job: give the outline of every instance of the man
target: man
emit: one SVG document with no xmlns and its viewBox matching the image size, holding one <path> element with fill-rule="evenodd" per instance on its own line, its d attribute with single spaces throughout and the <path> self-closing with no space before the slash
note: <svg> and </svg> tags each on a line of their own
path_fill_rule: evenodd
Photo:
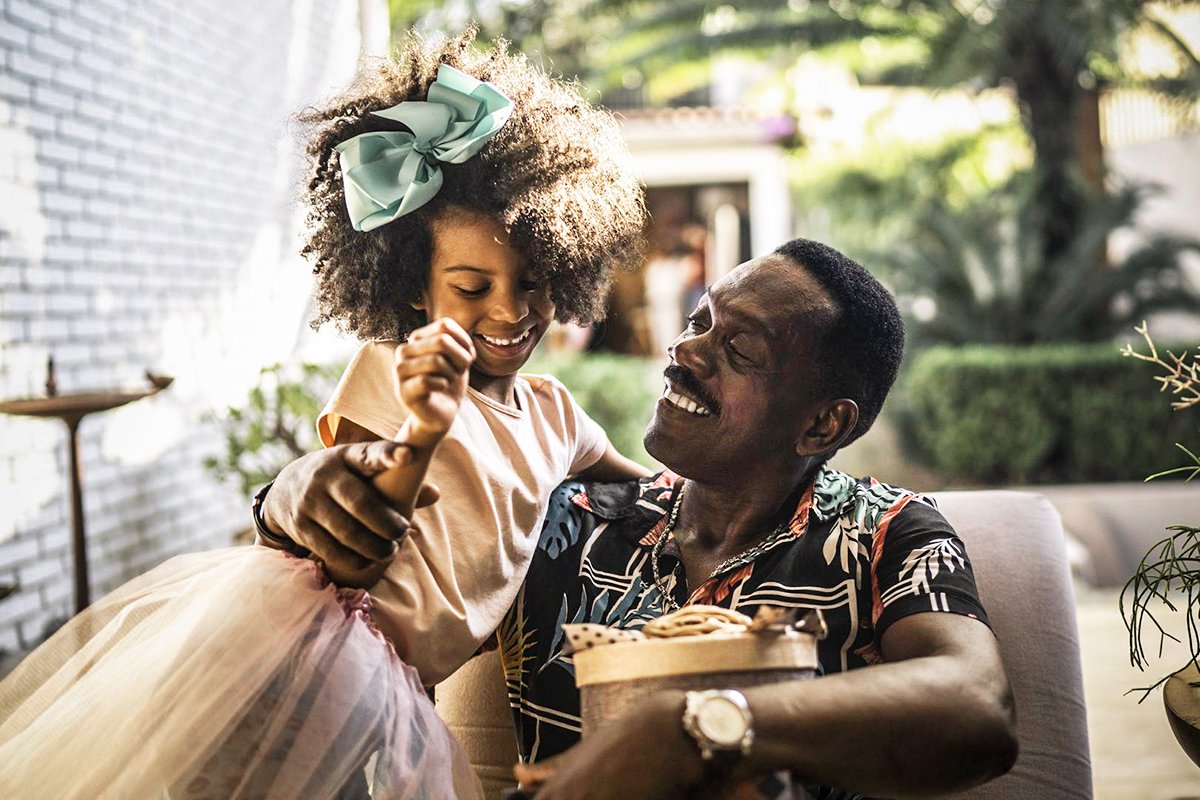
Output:
<svg viewBox="0 0 1200 800">
<path fill-rule="evenodd" d="M 1016 757 L 1010 690 L 961 543 L 931 503 L 910 492 L 848 477 L 825 467 L 828 458 L 871 426 L 895 377 L 903 349 L 903 328 L 891 297 L 863 268 L 825 245 L 796 239 L 768 256 L 743 264 L 711 288 L 671 348 L 664 395 L 646 434 L 647 450 L 670 469 L 656 478 L 624 484 L 566 484 L 556 493 L 523 594 L 505 627 L 523 757 L 540 762 L 519 769 L 523 782 L 541 784 L 538 798 L 666 798 L 788 769 L 818 797 L 922 795 L 958 790 L 1007 771 Z M 664 692 L 575 747 L 579 698 L 559 657 L 560 621 L 593 621 L 633 629 L 685 602 L 707 602 L 752 613 L 761 604 L 821 607 L 831 632 L 820 648 L 822 679 L 747 689 L 734 698 Z M 714 740 L 695 725 L 706 704 L 736 705 L 732 740 Z M 285 470 L 287 518 L 302 517 L 320 504 L 304 500 Z M 348 511 L 372 527 L 384 522 L 356 502 Z"/>
</svg>

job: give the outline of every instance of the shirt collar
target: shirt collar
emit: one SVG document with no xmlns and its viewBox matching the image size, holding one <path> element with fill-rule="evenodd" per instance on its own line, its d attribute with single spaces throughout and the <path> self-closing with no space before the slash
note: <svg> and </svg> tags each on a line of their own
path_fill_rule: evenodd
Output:
<svg viewBox="0 0 1200 800">
<path fill-rule="evenodd" d="M 681 478 L 668 469 L 654 475 L 632 481 L 586 484 L 570 498 L 573 503 L 603 519 L 610 520 L 644 517 L 651 522 L 669 513 L 675 489 Z M 633 523 L 632 528 L 639 527 Z"/>
<path fill-rule="evenodd" d="M 668 469 L 655 475 L 635 481 L 589 484 L 571 498 L 575 504 L 606 520 L 629 520 L 622 528 L 622 533 L 631 540 L 643 546 L 652 546 L 665 529 L 667 518 L 682 478 Z M 827 521 L 841 514 L 843 509 L 853 501 L 859 488 L 858 479 L 823 464 L 818 472 L 811 490 L 803 492 L 789 523 L 789 529 L 798 537 L 807 529 L 810 516 L 819 521 Z"/>
</svg>

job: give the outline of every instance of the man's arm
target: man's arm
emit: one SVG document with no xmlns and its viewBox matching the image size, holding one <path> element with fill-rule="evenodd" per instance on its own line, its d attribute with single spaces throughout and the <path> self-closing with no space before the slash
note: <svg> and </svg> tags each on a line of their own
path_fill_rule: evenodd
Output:
<svg viewBox="0 0 1200 800">
<path fill-rule="evenodd" d="M 1017 756 L 1014 705 L 993 633 L 983 623 L 965 616 L 946 613 L 920 613 L 900 619 L 886 631 L 880 646 L 886 663 L 822 678 L 776 692 L 765 686 L 748 693 L 760 739 L 742 771 L 749 773 L 789 767 L 805 782 L 851 787 L 864 793 L 907 797 L 961 790 L 1005 773 Z"/>
<path fill-rule="evenodd" d="M 394 508 L 372 482 L 373 477 L 389 469 L 412 463 L 412 450 L 399 443 L 382 440 L 367 432 L 365 436 L 355 436 L 352 430 L 366 431 L 343 419 L 334 446 L 296 459 L 279 473 L 265 497 L 262 508 L 262 520 L 267 528 L 307 548 L 325 563 L 330 574 L 340 585 L 370 587 L 388 567 L 395 552 L 395 544 L 410 530 L 409 516 Z M 437 501 L 437 488 L 426 485 L 416 500 L 416 508 Z M 257 543 L 273 547 L 277 545 L 259 536 Z M 415 467 L 423 473 L 422 464 Z"/>
<path fill-rule="evenodd" d="M 950 613 L 920 613 L 900 619 L 886 631 L 880 646 L 886 663 L 812 680 L 758 687 L 744 691 L 754 717 L 755 739 L 751 754 L 735 769 L 734 780 L 789 768 L 805 783 L 838 786 L 889 797 L 923 797 L 961 789 L 1005 773 L 1016 759 L 1017 746 L 1011 693 L 992 632 L 976 619 Z M 678 691 L 655 696 L 624 719 L 596 734 L 555 760 L 518 768 L 518 778 L 527 783 L 551 776 L 536 796 L 541 800 L 561 798 L 673 798 L 699 785 L 703 772 L 697 745 L 682 729 L 683 695 Z"/>
</svg>

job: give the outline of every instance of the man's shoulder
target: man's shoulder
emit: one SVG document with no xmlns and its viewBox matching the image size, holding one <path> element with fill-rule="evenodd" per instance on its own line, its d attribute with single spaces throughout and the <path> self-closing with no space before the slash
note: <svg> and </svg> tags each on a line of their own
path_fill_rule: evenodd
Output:
<svg viewBox="0 0 1200 800">
<path fill-rule="evenodd" d="M 668 469 L 650 476 L 636 479 L 617 481 L 587 481 L 571 479 L 560 484 L 552 494 L 552 505 L 562 506 L 567 503 L 585 512 L 605 519 L 614 520 L 637 515 L 639 512 L 660 515 L 669 509 L 670 501 L 679 477 Z"/>
<path fill-rule="evenodd" d="M 812 515 L 819 521 L 827 521 L 849 515 L 873 528 L 890 520 L 903 511 L 909 510 L 909 515 L 930 513 L 940 517 L 935 500 L 931 496 L 915 490 L 882 482 L 872 476 L 855 477 L 826 465 L 818 473 L 813 485 Z"/>
</svg>

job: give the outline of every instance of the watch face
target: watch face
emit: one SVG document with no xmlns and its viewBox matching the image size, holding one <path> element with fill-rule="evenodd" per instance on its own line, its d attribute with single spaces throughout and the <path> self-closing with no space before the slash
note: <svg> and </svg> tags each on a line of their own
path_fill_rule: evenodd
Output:
<svg viewBox="0 0 1200 800">
<path fill-rule="evenodd" d="M 731 748 L 739 746 L 747 730 L 747 721 L 741 709 L 731 700 L 721 697 L 707 698 L 697 713 L 697 724 L 702 734 L 716 744 Z"/>
</svg>

